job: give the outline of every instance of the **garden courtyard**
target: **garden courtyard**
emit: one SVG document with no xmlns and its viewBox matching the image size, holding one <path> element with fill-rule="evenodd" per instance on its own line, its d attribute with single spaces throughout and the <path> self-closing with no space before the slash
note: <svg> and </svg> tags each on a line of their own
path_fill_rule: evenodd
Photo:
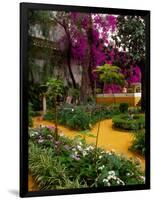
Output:
<svg viewBox="0 0 154 200">
<path fill-rule="evenodd" d="M 142 151 L 144 147 L 144 144 L 140 144 L 141 147 L 139 152 L 136 150 L 131 149 L 132 144 L 136 141 L 134 138 L 136 137 L 133 135 L 138 133 L 134 133 L 134 129 L 132 127 L 120 129 L 115 127 L 113 127 L 113 123 L 112 119 L 105 119 L 98 122 L 91 128 L 91 130 L 86 131 L 72 130 L 72 128 L 62 125 L 58 125 L 58 132 L 60 136 L 67 136 L 68 138 L 75 139 L 78 135 L 82 141 L 83 137 L 87 144 L 89 144 L 95 146 L 96 144 L 96 138 L 98 140 L 97 147 L 105 150 L 109 156 L 113 154 L 118 154 L 116 155 L 122 156 L 130 160 L 132 160 L 132 162 L 136 162 L 142 172 L 144 172 L 145 168 L 145 163 L 144 154 Z M 50 128 L 54 129 L 54 122 L 47 120 L 46 120 L 41 116 L 36 116 L 38 117 L 33 117 L 33 125 L 34 129 L 40 127 L 46 128 L 46 127 L 50 129 Z M 33 175 L 29 174 L 29 189 L 30 191 L 34 191 L 39 189 L 35 180 L 32 176 Z M 45 141 L 45 139 L 41 138 L 43 140 L 39 142 L 41 142 L 42 146 Z M 98 126 L 99 128 L 99 133 L 98 138 L 97 137 L 98 131 Z M 49 117 L 49 112 L 46 116 L 50 118 L 51 116 Z M 126 130 L 130 128 L 131 129 L 132 128 L 132 130 Z M 31 133 L 34 134 L 36 133 Z"/>
<path fill-rule="evenodd" d="M 82 13 L 55 11 L 29 11 L 29 55 L 28 64 L 29 68 L 28 115 L 28 137 L 29 152 L 28 156 L 29 164 L 28 191 L 64 189 L 83 188 L 96 188 L 124 186 L 145 184 L 146 179 L 145 174 L 146 163 L 145 132 L 145 70 L 145 26 L 144 19 L 139 16 L 126 16 L 91 13 Z M 135 27 L 139 27 L 139 31 Z"/>
</svg>

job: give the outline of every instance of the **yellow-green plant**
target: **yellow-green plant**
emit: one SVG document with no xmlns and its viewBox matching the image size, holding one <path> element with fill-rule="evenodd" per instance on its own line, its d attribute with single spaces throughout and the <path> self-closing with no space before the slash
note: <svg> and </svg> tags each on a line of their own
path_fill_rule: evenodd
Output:
<svg viewBox="0 0 154 200">
<path fill-rule="evenodd" d="M 100 81 L 104 83 L 105 84 L 114 84 L 122 86 L 126 83 L 125 82 L 124 75 L 120 72 L 120 68 L 117 66 L 112 65 L 108 64 L 104 64 L 103 66 L 99 66 L 93 71 L 99 74 L 99 77 Z M 111 88 L 113 93 L 114 93 L 112 86 Z M 104 94 L 104 89 L 103 92 Z"/>
</svg>

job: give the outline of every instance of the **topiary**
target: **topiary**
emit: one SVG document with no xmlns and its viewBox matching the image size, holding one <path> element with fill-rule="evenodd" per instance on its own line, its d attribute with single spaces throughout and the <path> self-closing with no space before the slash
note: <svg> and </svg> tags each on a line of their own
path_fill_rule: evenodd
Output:
<svg viewBox="0 0 154 200">
<path fill-rule="evenodd" d="M 121 113 L 126 113 L 128 111 L 128 107 L 129 107 L 128 103 L 122 103 L 119 105 L 119 109 Z"/>
</svg>

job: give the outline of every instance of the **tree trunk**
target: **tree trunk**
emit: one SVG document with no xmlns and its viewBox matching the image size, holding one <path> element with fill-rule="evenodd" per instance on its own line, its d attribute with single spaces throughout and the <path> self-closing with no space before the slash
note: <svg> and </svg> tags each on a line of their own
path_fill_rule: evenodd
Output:
<svg viewBox="0 0 154 200">
<path fill-rule="evenodd" d="M 89 22 L 90 20 L 88 31 L 87 29 L 88 46 L 85 61 L 85 66 L 82 67 L 82 74 L 81 91 L 81 95 L 80 99 L 85 102 L 88 96 L 94 95 L 93 96 L 94 98 L 95 94 L 94 89 L 95 86 L 92 74 L 93 60 L 92 52 L 93 36 L 93 27 L 91 14 L 89 14 Z"/>
<path fill-rule="evenodd" d="M 47 114 L 46 113 L 46 109 L 47 111 L 46 107 L 47 109 L 46 100 L 46 96 L 43 95 L 43 115 Z"/>
<path fill-rule="evenodd" d="M 88 74 L 90 81 L 90 86 L 92 91 L 93 97 L 94 95 L 94 86 L 95 88 L 92 72 L 93 68 L 94 64 L 93 66 L 94 61 L 93 58 L 94 60 L 92 53 L 93 36 L 93 26 L 92 17 L 90 13 L 89 16 L 89 22 L 90 20 L 89 29 L 87 30 L 88 44 L 89 47 L 87 48 L 89 49 L 88 56 L 89 63 L 88 68 Z"/>
<path fill-rule="evenodd" d="M 80 99 L 82 102 L 86 102 L 88 96 L 90 96 L 92 92 L 91 93 L 90 81 L 88 72 L 88 68 L 87 66 L 83 66 L 82 69 L 82 75 L 81 86 L 80 95 Z"/>
<path fill-rule="evenodd" d="M 71 40 L 70 33 L 67 27 L 67 25 L 65 21 L 63 21 L 63 27 L 65 31 L 67 38 L 68 42 L 67 53 L 67 63 L 69 72 L 72 82 L 74 88 L 76 88 L 76 84 L 75 80 L 71 67 Z"/>
<path fill-rule="evenodd" d="M 76 85 L 75 79 L 71 68 L 71 50 L 70 43 L 67 51 L 67 63 L 69 72 L 72 82 L 74 88 L 77 88 Z"/>
<path fill-rule="evenodd" d="M 112 93 L 113 97 L 113 103 L 116 104 L 116 99 L 114 93 L 113 86 L 111 86 Z"/>
</svg>

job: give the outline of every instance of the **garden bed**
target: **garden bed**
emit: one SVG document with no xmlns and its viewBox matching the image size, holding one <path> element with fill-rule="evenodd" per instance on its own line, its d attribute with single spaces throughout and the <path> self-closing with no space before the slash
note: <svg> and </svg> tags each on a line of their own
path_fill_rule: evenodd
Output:
<svg viewBox="0 0 154 200">
<path fill-rule="evenodd" d="M 58 123 L 64 125 L 65 125 L 70 128 L 76 130 L 85 130 L 89 129 L 100 120 L 111 118 L 111 117 L 120 113 L 119 109 L 119 105 L 112 105 L 108 106 L 104 105 L 93 105 L 81 106 L 77 106 L 73 107 L 69 105 L 68 107 L 68 105 L 66 106 L 59 107 L 58 112 Z M 54 111 L 51 110 L 44 115 L 43 119 L 45 120 L 54 121 Z"/>
<path fill-rule="evenodd" d="M 133 131 L 143 129 L 145 128 L 145 116 L 142 114 L 119 114 L 121 115 L 117 115 L 112 118 L 114 128 L 118 128 L 126 130 L 135 130 Z"/>
<path fill-rule="evenodd" d="M 58 142 L 54 138 L 54 127 L 39 127 L 41 128 L 29 129 L 29 136 L 30 137 L 29 144 L 29 166 L 30 170 L 36 181 L 40 189 L 53 189 L 74 188 L 97 187 L 112 186 L 125 185 L 140 184 L 144 184 L 144 177 L 139 165 L 139 163 L 129 160 L 124 157 L 117 155 L 113 152 L 103 150 L 92 145 L 87 145 L 85 141 L 78 137 L 70 139 L 65 136 L 60 136 Z"/>
</svg>

